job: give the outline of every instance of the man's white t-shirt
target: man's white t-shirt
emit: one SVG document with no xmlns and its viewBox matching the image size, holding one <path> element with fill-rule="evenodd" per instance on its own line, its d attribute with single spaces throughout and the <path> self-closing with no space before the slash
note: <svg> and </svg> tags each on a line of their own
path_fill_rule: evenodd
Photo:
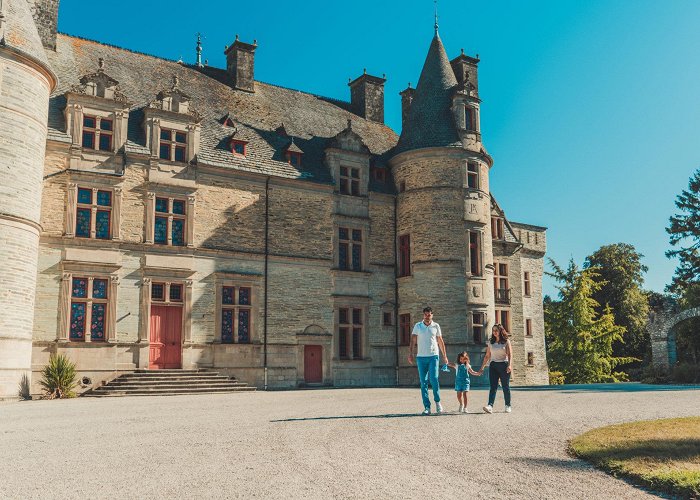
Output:
<svg viewBox="0 0 700 500">
<path fill-rule="evenodd" d="M 411 334 L 417 336 L 417 344 L 418 348 L 417 353 L 418 357 L 439 355 L 439 350 L 437 341 L 437 337 L 441 337 L 441 330 L 439 324 L 433 321 L 428 325 L 427 325 L 422 321 L 416 323 Z"/>
</svg>

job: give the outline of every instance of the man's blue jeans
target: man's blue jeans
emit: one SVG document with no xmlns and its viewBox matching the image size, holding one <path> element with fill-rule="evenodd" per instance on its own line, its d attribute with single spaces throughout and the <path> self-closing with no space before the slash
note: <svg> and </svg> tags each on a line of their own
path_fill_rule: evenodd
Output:
<svg viewBox="0 0 700 500">
<path fill-rule="evenodd" d="M 419 378 L 421 386 L 421 394 L 424 406 L 424 408 L 430 408 L 431 405 L 428 393 L 428 382 L 432 386 L 434 399 L 437 404 L 440 400 L 440 390 L 438 377 L 439 369 L 439 359 L 437 354 L 433 356 L 426 356 L 416 357 L 416 362 L 419 374 Z"/>
</svg>

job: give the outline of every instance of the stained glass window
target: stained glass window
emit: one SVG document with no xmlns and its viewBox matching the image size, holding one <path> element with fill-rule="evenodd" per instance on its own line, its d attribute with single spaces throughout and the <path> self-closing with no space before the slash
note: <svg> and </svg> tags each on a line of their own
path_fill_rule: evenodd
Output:
<svg viewBox="0 0 700 500">
<path fill-rule="evenodd" d="M 87 287 L 88 283 L 87 279 L 83 278 L 72 278 L 72 297 L 79 298 L 87 298 Z"/>
<path fill-rule="evenodd" d="M 233 343 L 233 309 L 222 309 L 222 343 Z"/>
<path fill-rule="evenodd" d="M 107 299 L 107 280 L 103 279 L 93 279 L 93 290 L 92 297 L 98 299 Z"/>
<path fill-rule="evenodd" d="M 109 191 L 103 191 L 101 190 L 97 192 L 97 205 L 102 206 L 110 206 L 112 205 L 111 200 L 111 194 L 113 194 Z"/>
<path fill-rule="evenodd" d="M 234 303 L 234 287 L 223 287 L 222 290 L 222 304 L 229 305 L 233 305 Z"/>
<path fill-rule="evenodd" d="M 76 236 L 81 237 L 89 238 L 91 234 L 90 232 L 91 220 L 91 209 L 78 208 L 76 216 Z"/>
<path fill-rule="evenodd" d="M 105 336 L 105 315 L 106 305 L 101 303 L 92 305 L 91 332 L 91 340 L 104 340 Z"/>
<path fill-rule="evenodd" d="M 71 304 L 70 333 L 69 335 L 70 339 L 83 339 L 84 335 L 85 327 L 86 303 L 82 302 L 74 302 Z"/>
<path fill-rule="evenodd" d="M 238 313 L 238 343 L 247 343 L 249 340 L 250 316 L 250 310 L 246 309 L 241 309 Z"/>
<path fill-rule="evenodd" d="M 172 224 L 172 244 L 178 246 L 184 246 L 184 220 L 180 219 L 173 219 Z"/>
<path fill-rule="evenodd" d="M 239 287 L 239 305 L 250 305 L 250 288 L 245 287 L 241 287 L 240 289 Z"/>
<path fill-rule="evenodd" d="M 89 204 L 93 203 L 92 202 L 92 191 L 91 189 L 79 188 L 78 191 L 78 203 Z"/>
<path fill-rule="evenodd" d="M 101 239 L 110 239 L 110 211 L 96 211 L 96 228 L 95 226 L 96 233 L 96 238 Z"/>
<path fill-rule="evenodd" d="M 167 219 L 162 217 L 155 217 L 154 234 L 154 239 L 155 243 L 162 244 L 167 244 Z"/>
<path fill-rule="evenodd" d="M 183 200 L 173 200 L 173 204 L 172 211 L 173 214 L 181 215 L 185 215 L 185 204 Z"/>
<path fill-rule="evenodd" d="M 156 198 L 155 207 L 155 211 L 161 213 L 168 213 L 168 199 L 166 198 Z"/>
</svg>

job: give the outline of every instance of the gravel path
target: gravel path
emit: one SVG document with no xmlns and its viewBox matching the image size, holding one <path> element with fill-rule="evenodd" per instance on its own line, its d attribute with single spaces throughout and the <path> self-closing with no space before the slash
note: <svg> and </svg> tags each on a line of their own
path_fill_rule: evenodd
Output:
<svg viewBox="0 0 700 500">
<path fill-rule="evenodd" d="M 628 384 L 613 386 L 566 386 L 556 389 L 520 389 L 513 392 L 513 414 L 504 414 L 500 390 L 494 415 L 477 413 L 488 396 L 483 388 L 471 391 L 470 413 L 423 417 L 410 412 L 421 411 L 419 389 L 342 389 L 162 397 L 134 397 L 12 403 L 0 404 L 0 498 L 120 498 L 445 498 L 456 495 L 478 498 L 645 498 L 653 496 L 566 455 L 566 440 L 592 428 L 619 422 L 667 417 L 700 415 L 700 387 L 657 387 Z M 449 388 L 442 393 L 447 410 L 456 411 L 455 393 Z"/>
</svg>

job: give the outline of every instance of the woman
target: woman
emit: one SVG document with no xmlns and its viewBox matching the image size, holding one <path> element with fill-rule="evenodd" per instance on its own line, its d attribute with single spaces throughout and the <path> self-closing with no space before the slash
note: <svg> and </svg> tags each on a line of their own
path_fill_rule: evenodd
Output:
<svg viewBox="0 0 700 500">
<path fill-rule="evenodd" d="M 480 371 L 483 372 L 485 366 L 490 360 L 489 371 L 490 387 L 488 405 L 483 407 L 484 412 L 488 413 L 492 413 L 499 380 L 500 380 L 504 395 L 505 403 L 505 412 L 511 413 L 511 395 L 509 386 L 510 376 L 512 369 L 511 365 L 512 359 L 512 347 L 508 338 L 508 334 L 502 325 L 497 324 L 492 327 L 492 333 Z"/>
</svg>

